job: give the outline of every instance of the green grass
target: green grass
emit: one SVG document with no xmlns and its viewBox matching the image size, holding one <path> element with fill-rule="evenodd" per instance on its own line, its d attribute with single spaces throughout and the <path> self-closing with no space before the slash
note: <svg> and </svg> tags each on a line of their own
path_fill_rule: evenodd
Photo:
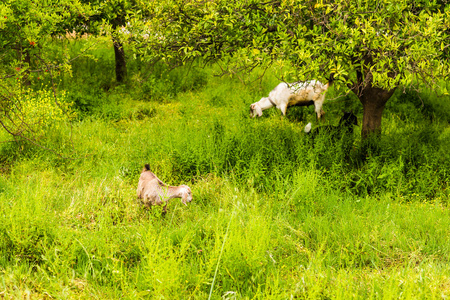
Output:
<svg viewBox="0 0 450 300">
<path fill-rule="evenodd" d="M 450 167 L 449 101 L 423 93 L 424 107 L 420 106 L 415 95 L 398 93 L 389 102 L 384 115 L 382 137 L 368 150 L 362 146 L 357 127 L 349 152 L 345 140 L 332 144 L 324 138 L 317 140 L 314 149 L 302 130 L 308 121 L 316 123 L 313 108 L 292 108 L 284 120 L 276 109 L 265 111 L 261 119 L 248 118 L 248 106 L 272 89 L 278 81 L 269 75 L 260 82 L 244 85 L 237 79 L 213 76 L 214 68 L 208 67 L 188 72 L 185 68 L 169 71 L 158 65 L 144 85 L 135 83 L 146 76 L 140 68 L 130 63 L 132 80 L 123 87 L 109 80 L 100 70 L 113 63 L 111 52 L 104 52 L 109 59 L 98 64 L 85 60 L 74 65 L 74 78 L 63 78 L 58 88 L 66 90 L 78 106 L 79 118 L 67 126 L 48 130 L 42 144 L 69 158 L 62 158 L 46 150 L 25 144 L 0 143 L 0 296 L 4 298 L 113 299 L 442 299 L 450 297 L 450 223 L 448 182 Z M 146 162 L 164 182 L 174 185 L 189 184 L 195 199 L 186 207 L 177 199 L 170 202 L 168 213 L 163 219 L 160 206 L 147 211 L 137 204 L 135 191 L 140 172 Z M 325 103 L 325 123 L 336 124 L 344 109 L 353 109 L 361 120 L 360 104 L 350 97 L 340 101 Z M 0 141 L 7 140 L 7 135 L 1 131 Z"/>
</svg>

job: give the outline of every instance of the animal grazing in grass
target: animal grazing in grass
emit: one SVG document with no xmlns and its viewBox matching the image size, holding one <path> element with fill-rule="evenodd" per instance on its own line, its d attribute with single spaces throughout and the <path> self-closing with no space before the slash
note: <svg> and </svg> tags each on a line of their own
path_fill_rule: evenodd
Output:
<svg viewBox="0 0 450 300">
<path fill-rule="evenodd" d="M 137 197 L 142 201 L 140 202 L 148 208 L 151 208 L 151 206 L 158 205 L 165 203 L 163 210 L 163 216 L 167 211 L 168 200 L 175 198 L 181 198 L 181 202 L 187 206 L 187 203 L 192 201 L 193 197 L 192 196 L 191 189 L 186 185 L 175 186 L 171 186 L 167 185 L 160 180 L 153 172 L 151 172 L 149 164 L 145 164 L 145 166 L 141 173 L 138 184 L 137 193 Z"/>
<path fill-rule="evenodd" d="M 268 97 L 264 97 L 260 100 L 250 105 L 250 113 L 251 117 L 262 116 L 262 111 L 263 111 L 272 107 L 276 107 L 281 110 L 284 117 L 286 114 L 287 107 L 292 106 L 305 106 L 314 105 L 318 120 L 324 113 L 322 107 L 325 100 L 325 94 L 332 82 L 332 80 L 325 84 L 323 84 L 315 79 L 310 81 L 291 83 L 287 83 L 283 82 L 279 84 L 269 93 Z"/>
</svg>

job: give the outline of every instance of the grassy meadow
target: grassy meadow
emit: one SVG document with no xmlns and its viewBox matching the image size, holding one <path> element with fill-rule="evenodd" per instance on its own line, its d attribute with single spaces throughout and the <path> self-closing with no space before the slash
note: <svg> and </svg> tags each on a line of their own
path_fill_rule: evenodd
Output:
<svg viewBox="0 0 450 300">
<path fill-rule="evenodd" d="M 309 121 L 318 126 L 312 106 L 290 108 L 284 119 L 276 108 L 265 111 L 262 118 L 249 119 L 248 106 L 267 94 L 279 81 L 269 72 L 259 81 L 257 72 L 249 75 L 246 85 L 236 77 L 218 77 L 215 66 L 196 66 L 169 70 L 160 63 L 151 67 L 140 61 L 128 60 L 129 81 L 121 86 L 114 81 L 114 52 L 108 43 L 91 55 L 74 61 L 72 76 L 63 73 L 54 79 L 58 90 L 73 112 L 72 121 L 44 125 L 39 147 L 24 142 L 13 143 L 6 132 L 0 132 L 0 299 L 446 299 L 450 297 L 450 213 L 449 209 L 450 145 L 450 97 L 399 89 L 388 103 L 383 116 L 383 135 L 375 141 L 362 142 L 358 125 L 353 135 L 333 143 L 325 137 L 318 137 L 313 144 L 302 130 Z M 161 206 L 146 211 L 135 200 L 138 178 L 145 163 L 149 163 L 154 173 L 169 185 L 189 184 L 194 200 L 185 207 L 178 198 L 170 201 L 166 217 L 161 216 Z M 322 123 L 336 125 L 344 111 L 352 110 L 362 122 L 361 104 L 352 94 L 341 98 L 331 89 L 324 104 L 325 118 Z M 35 90 L 50 84 L 48 79 L 32 82 Z M 68 44 L 76 50 L 83 42 L 73 41 Z"/>
</svg>

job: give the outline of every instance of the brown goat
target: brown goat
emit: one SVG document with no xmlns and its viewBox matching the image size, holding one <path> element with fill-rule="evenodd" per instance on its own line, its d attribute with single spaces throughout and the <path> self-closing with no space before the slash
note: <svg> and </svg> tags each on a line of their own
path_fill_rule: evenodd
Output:
<svg viewBox="0 0 450 300">
<path fill-rule="evenodd" d="M 168 201 L 173 198 L 181 198 L 182 203 L 187 206 L 187 202 L 192 202 L 192 196 L 191 189 L 186 185 L 175 186 L 171 186 L 167 185 L 160 180 L 154 173 L 150 171 L 150 167 L 147 163 L 141 173 L 138 185 L 137 192 L 137 196 L 139 200 L 140 198 L 142 204 L 149 208 L 155 205 L 160 205 L 165 201 L 165 205 L 163 210 L 163 214 L 166 214 Z"/>
</svg>

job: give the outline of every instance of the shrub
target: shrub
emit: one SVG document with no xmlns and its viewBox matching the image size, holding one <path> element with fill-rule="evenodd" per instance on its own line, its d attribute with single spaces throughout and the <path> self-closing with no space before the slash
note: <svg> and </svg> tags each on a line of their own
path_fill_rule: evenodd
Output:
<svg viewBox="0 0 450 300">
<path fill-rule="evenodd" d="M 27 89 L 17 98 L 10 105 L 9 113 L 11 117 L 8 125 L 12 126 L 15 130 L 23 136 L 26 135 L 41 136 L 47 128 L 51 127 L 55 129 L 58 129 L 62 122 L 68 121 L 76 117 L 76 113 L 72 110 L 73 103 L 67 100 L 67 94 L 64 90 L 54 95 L 53 91 L 43 88 L 39 90 Z"/>
</svg>

